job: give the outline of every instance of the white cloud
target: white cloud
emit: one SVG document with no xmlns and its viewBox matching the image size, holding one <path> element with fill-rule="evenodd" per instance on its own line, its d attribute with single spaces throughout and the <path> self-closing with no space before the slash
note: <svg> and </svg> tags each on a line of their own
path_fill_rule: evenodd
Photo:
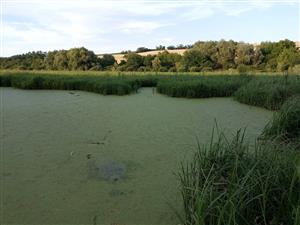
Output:
<svg viewBox="0 0 300 225">
<path fill-rule="evenodd" d="M 147 38 L 156 31 L 161 28 L 172 29 L 172 26 L 183 21 L 188 21 L 204 19 L 217 15 L 234 16 L 239 16 L 243 13 L 252 10 L 269 8 L 274 4 L 265 0 L 256 0 L 245 3 L 226 3 L 226 1 L 210 2 L 206 0 L 190 1 L 154 1 L 142 0 L 138 1 L 134 0 L 125 1 L 91 0 L 37 0 L 11 1 L 7 0 L 3 2 L 4 36 L 4 50 L 6 55 L 9 55 L 39 49 L 44 50 L 84 46 L 94 49 L 100 49 L 99 45 L 105 45 L 102 49 L 114 48 L 117 44 L 111 39 L 117 39 L 126 46 L 126 40 L 122 40 L 122 34 L 131 35 L 143 35 Z M 134 45 L 128 42 L 128 46 Z M 124 50 L 128 47 L 124 46 Z"/>
<path fill-rule="evenodd" d="M 123 32 L 129 34 L 139 33 L 143 33 L 148 34 L 157 29 L 166 26 L 168 26 L 168 24 L 158 23 L 160 22 L 148 21 L 129 21 L 121 24 L 120 24 L 118 28 Z"/>
</svg>

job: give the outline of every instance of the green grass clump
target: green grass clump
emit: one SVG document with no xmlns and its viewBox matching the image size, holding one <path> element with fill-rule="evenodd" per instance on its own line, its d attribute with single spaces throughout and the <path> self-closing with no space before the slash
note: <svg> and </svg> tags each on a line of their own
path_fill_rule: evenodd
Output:
<svg viewBox="0 0 300 225">
<path fill-rule="evenodd" d="M 80 90 L 98 93 L 106 95 L 124 95 L 129 94 L 136 91 L 140 87 L 140 83 L 136 80 L 131 78 L 106 76 L 75 76 L 65 75 L 29 74 L 26 73 L 14 75 L 14 74 L 0 76 L 0 86 L 13 87 L 23 89 L 42 89 L 65 90 Z"/>
<path fill-rule="evenodd" d="M 299 77 L 295 76 L 291 76 L 289 77 L 257 77 L 247 84 L 241 87 L 234 95 L 236 100 L 242 103 L 257 106 L 263 107 L 272 110 L 278 110 L 281 106 L 286 100 L 286 99 L 295 94 L 300 93 L 300 81 Z"/>
<path fill-rule="evenodd" d="M 163 80 L 158 82 L 157 89 L 158 92 L 173 97 L 201 98 L 212 97 L 225 97 L 230 96 L 239 88 L 246 83 L 252 78 L 244 76 L 216 76 L 214 77 L 176 77 Z"/>
<path fill-rule="evenodd" d="M 184 218 L 182 218 L 182 222 L 187 225 L 277 225 L 283 224 L 286 225 L 299 225 L 300 205 L 300 177 L 297 176 L 296 159 L 300 155 L 295 151 L 272 142 L 258 143 L 255 145 L 254 149 L 245 144 L 243 132 L 239 131 L 232 141 L 229 141 L 221 132 L 215 141 L 213 137 L 209 146 L 198 146 L 198 150 L 190 162 L 182 164 L 182 168 L 180 174 L 181 190 L 184 206 Z"/>
<path fill-rule="evenodd" d="M 279 111 L 275 113 L 272 119 L 269 123 L 265 128 L 263 132 L 263 136 L 266 137 L 279 137 L 286 140 L 291 141 L 300 141 L 300 95 L 296 95 L 292 97 L 291 97 L 284 103 Z"/>
</svg>

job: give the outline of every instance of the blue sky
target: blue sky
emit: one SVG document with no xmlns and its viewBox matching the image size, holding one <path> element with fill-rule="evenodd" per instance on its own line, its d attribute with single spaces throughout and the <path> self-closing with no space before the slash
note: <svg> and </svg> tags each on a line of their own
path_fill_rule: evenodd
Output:
<svg viewBox="0 0 300 225">
<path fill-rule="evenodd" d="M 160 44 L 164 45 L 191 44 L 198 40 L 211 40 L 230 39 L 247 42 L 274 41 L 287 38 L 293 40 L 299 40 L 300 31 L 299 0 L 214 0 L 210 1 L 206 0 L 162 0 L 72 0 L 1 0 L 2 8 L 2 25 L 1 29 L 2 47 L 1 55 L 6 56 L 40 50 L 45 51 L 57 49 L 66 49 L 83 46 L 97 53 L 111 53 L 129 49 L 134 50 L 138 47 L 144 46 L 149 48 L 153 48 Z"/>
</svg>

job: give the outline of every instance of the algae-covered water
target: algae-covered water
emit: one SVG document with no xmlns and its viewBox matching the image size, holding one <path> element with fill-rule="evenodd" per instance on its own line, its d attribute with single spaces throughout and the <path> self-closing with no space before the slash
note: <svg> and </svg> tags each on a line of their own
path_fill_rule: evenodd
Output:
<svg viewBox="0 0 300 225">
<path fill-rule="evenodd" d="M 247 139 L 252 140 L 258 136 L 272 115 L 270 111 L 241 104 L 229 98 L 191 99 L 170 98 L 154 93 L 152 89 L 141 89 L 138 94 L 127 96 L 102 96 L 97 94 L 77 91 L 20 90 L 9 88 L 1 88 L 2 105 L 1 154 L 1 170 L 2 216 L 3 224 L 48 224 L 159 225 L 178 224 L 179 222 L 172 209 L 181 210 L 181 201 L 176 174 L 178 170 L 180 161 L 188 158 L 196 147 L 197 139 L 202 143 L 208 143 L 216 119 L 219 126 L 229 135 L 238 129 L 247 127 Z"/>
</svg>

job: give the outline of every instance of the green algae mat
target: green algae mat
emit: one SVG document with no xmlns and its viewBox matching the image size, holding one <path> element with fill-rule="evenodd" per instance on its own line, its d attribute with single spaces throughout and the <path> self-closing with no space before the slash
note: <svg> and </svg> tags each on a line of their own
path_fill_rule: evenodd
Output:
<svg viewBox="0 0 300 225">
<path fill-rule="evenodd" d="M 1 143 L 1 169 L 0 173 L 3 210 L 2 215 L 5 224 L 47 224 L 160 225 L 176 224 L 180 223 L 173 210 L 181 212 L 181 196 L 179 192 L 179 182 L 175 173 L 179 172 L 180 162 L 189 158 L 195 149 L 198 141 L 206 144 L 210 139 L 212 129 L 216 122 L 228 134 L 233 133 L 240 128 L 247 128 L 247 140 L 253 140 L 258 136 L 273 114 L 269 111 L 241 104 L 229 98 L 191 99 L 172 98 L 157 94 L 150 88 L 141 89 L 138 94 L 123 96 L 103 96 L 98 94 L 76 91 L 21 90 L 9 88 L 1 88 L 2 107 L 1 112 L 2 122 Z"/>
</svg>

